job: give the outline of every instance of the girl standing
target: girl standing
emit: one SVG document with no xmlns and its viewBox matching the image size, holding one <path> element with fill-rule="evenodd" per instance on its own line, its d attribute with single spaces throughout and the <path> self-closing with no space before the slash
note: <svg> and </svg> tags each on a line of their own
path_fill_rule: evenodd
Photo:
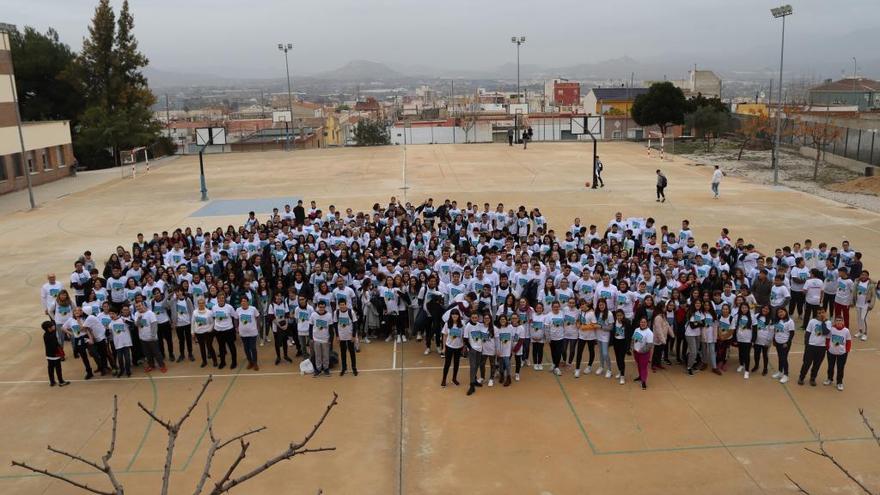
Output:
<svg viewBox="0 0 880 495">
<path fill-rule="evenodd" d="M 498 365 L 500 373 L 499 378 L 504 387 L 508 387 L 511 383 L 510 368 L 510 358 L 512 351 L 512 343 L 515 337 L 509 324 L 507 316 L 501 314 L 498 319 L 499 322 L 496 334 L 496 342 L 495 342 Z"/>
<path fill-rule="evenodd" d="M 673 335 L 673 327 L 675 318 L 674 313 L 675 306 L 673 301 L 667 301 L 664 311 L 658 311 L 653 320 L 654 347 L 652 357 L 652 371 L 659 369 L 665 369 L 662 360 L 664 353 L 668 352 L 667 347 L 667 339 Z M 660 307 L 664 307 L 661 303 Z"/>
<path fill-rule="evenodd" d="M 561 312 L 561 304 L 557 301 L 553 301 L 551 305 L 551 311 L 545 316 L 545 325 L 549 323 L 549 331 L 551 355 L 553 366 L 553 373 L 560 377 L 561 371 L 559 367 L 562 361 L 565 343 L 564 334 L 565 315 Z"/>
<path fill-rule="evenodd" d="M 599 299 L 596 305 L 595 315 L 597 323 L 599 327 L 597 331 L 597 341 L 599 342 L 600 354 L 600 362 L 599 367 L 596 371 L 596 375 L 600 375 L 605 371 L 605 378 L 611 378 L 612 374 L 610 357 L 609 352 L 609 345 L 611 338 L 611 331 L 614 326 L 615 317 L 609 310 L 605 299 Z"/>
<path fill-rule="evenodd" d="M 756 339 L 757 335 L 756 325 L 753 322 L 750 308 L 747 303 L 742 303 L 739 307 L 737 314 L 735 315 L 736 329 L 735 335 L 737 348 L 738 347 L 739 365 L 736 372 L 744 372 L 744 379 L 749 379 L 750 366 L 751 348 Z"/>
<path fill-rule="evenodd" d="M 828 369 L 827 379 L 823 382 L 826 386 L 831 384 L 835 377 L 835 369 L 836 371 L 836 382 L 838 391 L 844 391 L 843 381 L 844 377 L 844 371 L 849 351 L 850 353 L 852 342 L 852 337 L 849 330 L 845 325 L 845 321 L 842 316 L 837 316 L 828 336 L 826 345 L 827 347 Z"/>
<path fill-rule="evenodd" d="M 616 377 L 622 386 L 625 382 L 625 358 L 628 345 L 628 341 L 626 333 L 629 323 L 626 318 L 623 310 L 619 309 L 614 313 L 613 332 L 612 339 L 614 352 L 618 370 Z"/>
<path fill-rule="evenodd" d="M 240 307 L 235 310 L 235 318 L 238 322 L 238 331 L 241 338 L 245 356 L 248 362 L 247 369 L 259 370 L 257 355 L 257 340 L 259 333 L 258 325 L 259 313 L 255 307 L 250 305 L 250 300 L 246 297 L 242 297 L 240 303 Z"/>
<path fill-rule="evenodd" d="M 489 361 L 489 373 L 488 386 L 493 388 L 496 369 L 496 339 L 495 330 L 491 315 L 487 310 L 482 317 L 482 328 L 484 332 L 482 346 L 482 354 L 480 366 L 481 375 L 485 380 L 485 363 Z"/>
<path fill-rule="evenodd" d="M 644 317 L 639 320 L 638 327 L 634 331 L 632 338 L 633 355 L 637 364 L 638 372 L 638 376 L 637 380 L 641 382 L 641 386 L 644 391 L 647 387 L 647 371 L 654 340 L 654 335 L 652 331 L 648 326 L 648 320 Z"/>
<path fill-rule="evenodd" d="M 352 370 L 354 376 L 358 375 L 355 349 L 358 341 L 355 331 L 355 324 L 358 320 L 355 312 L 349 309 L 347 299 L 340 299 L 334 314 L 334 319 L 336 325 L 340 348 L 340 355 L 342 367 L 340 372 L 340 376 L 344 376 L 347 371 L 347 355 L 350 357 Z"/>
<path fill-rule="evenodd" d="M 197 307 L 192 313 L 193 331 L 195 334 L 201 357 L 201 363 L 200 367 L 203 368 L 207 366 L 207 356 L 211 359 L 213 366 L 217 368 L 217 360 L 213 345 L 213 333 L 214 321 L 213 314 L 206 306 L 206 302 L 204 297 L 197 298 Z"/>
<path fill-rule="evenodd" d="M 794 336 L 795 326 L 794 322 L 789 316 L 787 308 L 778 308 L 776 314 L 777 320 L 773 327 L 774 334 L 773 336 L 774 344 L 778 357 L 778 371 L 772 375 L 774 379 L 779 379 L 780 383 L 784 384 L 788 382 L 789 367 L 788 356 Z"/>
<path fill-rule="evenodd" d="M 716 314 L 713 307 L 706 305 L 706 309 L 703 313 L 704 317 L 704 324 L 701 338 L 702 342 L 703 370 L 708 364 L 711 368 L 712 372 L 718 375 L 722 374 L 717 365 L 716 345 L 718 330 L 718 323 L 716 319 Z"/>
<path fill-rule="evenodd" d="M 268 320 L 270 322 L 271 332 L 274 338 L 267 339 L 273 341 L 276 355 L 275 365 L 280 364 L 283 351 L 283 359 L 288 362 L 292 362 L 292 360 L 288 355 L 287 345 L 288 337 L 288 330 L 289 326 L 288 321 L 289 309 L 287 304 L 283 299 L 281 292 L 276 292 L 273 296 L 273 300 L 267 308 Z"/>
<path fill-rule="evenodd" d="M 564 320 L 563 325 L 564 346 L 563 349 L 563 360 L 566 367 L 571 367 L 575 360 L 575 356 L 579 339 L 578 323 L 577 322 L 580 312 L 576 305 L 575 299 L 573 297 L 566 300 L 563 315 Z"/>
<path fill-rule="evenodd" d="M 462 350 L 464 343 L 464 326 L 461 317 L 461 312 L 457 309 L 453 309 L 450 313 L 449 318 L 440 333 L 445 337 L 445 347 L 443 373 L 443 378 L 440 385 L 445 388 L 450 364 L 453 364 L 453 369 L 452 384 L 459 385 L 457 377 Z"/>
<path fill-rule="evenodd" d="M 755 363 L 751 371 L 755 372 L 758 368 L 761 362 L 761 356 L 763 356 L 763 367 L 762 376 L 766 376 L 768 372 L 768 349 L 773 339 L 773 334 L 771 310 L 769 306 L 765 305 L 760 308 L 760 312 L 755 319 L 756 337 L 754 343 L 754 355 Z"/>
<path fill-rule="evenodd" d="M 56 333 L 55 324 L 53 321 L 44 321 L 41 325 L 42 330 L 44 331 L 43 338 L 46 360 L 47 358 L 47 363 L 50 386 L 56 386 L 56 377 L 59 388 L 70 384 L 63 379 L 61 364 L 61 355 L 63 351 L 58 341 Z"/>
<path fill-rule="evenodd" d="M 700 345 L 700 339 L 702 335 L 705 324 L 704 322 L 703 303 L 701 299 L 695 299 L 692 303 L 688 315 L 688 321 L 685 333 L 685 339 L 687 343 L 687 374 L 693 376 L 694 370 Z"/>
<path fill-rule="evenodd" d="M 234 330 L 235 324 L 235 311 L 230 305 L 226 303 L 226 297 L 225 293 L 219 293 L 217 297 L 217 302 L 211 310 L 213 317 L 214 331 L 218 342 L 220 363 L 217 369 L 223 369 L 226 365 L 226 360 L 227 350 L 231 357 L 230 369 L 235 369 L 237 366 L 237 349 L 235 345 L 235 334 Z"/>
<path fill-rule="evenodd" d="M 481 325 L 478 318 L 478 314 L 475 311 L 471 313 L 469 323 L 465 325 L 463 338 L 468 348 L 468 354 L 470 382 L 467 394 L 469 396 L 475 393 L 476 387 L 480 387 L 483 385 L 477 381 L 477 375 L 481 360 L 482 354 L 482 338 Z"/>
<path fill-rule="evenodd" d="M 717 319 L 717 332 L 716 355 L 716 361 L 720 372 L 726 371 L 726 366 L 728 355 L 729 347 L 734 335 L 736 325 L 731 310 L 731 306 L 727 303 L 722 303 L 721 308 L 720 315 Z"/>
<path fill-rule="evenodd" d="M 124 373 L 127 377 L 131 376 L 132 357 L 131 352 L 132 342 L 129 324 L 121 317 L 111 305 L 109 311 L 109 315 L 111 319 L 109 326 L 113 341 L 115 352 L 115 357 L 117 364 L 117 372 L 113 375 L 118 378 Z"/>
<path fill-rule="evenodd" d="M 578 339 L 577 344 L 576 367 L 574 374 L 575 378 L 579 378 L 581 371 L 581 365 L 584 347 L 588 345 L 588 361 L 587 365 L 583 370 L 583 374 L 588 375 L 591 373 L 595 355 L 596 334 L 599 327 L 596 321 L 596 317 L 590 306 L 590 302 L 582 299 L 580 310 L 578 317 Z"/>
<path fill-rule="evenodd" d="M 520 373 L 523 362 L 522 355 L 524 351 L 528 349 L 527 331 L 525 325 L 522 324 L 518 313 L 514 313 L 511 317 L 511 330 L 513 341 L 512 353 L 514 354 L 515 364 L 515 369 L 514 380 L 518 382 L 520 379 Z"/>
<path fill-rule="evenodd" d="M 543 371 L 543 357 L 545 334 L 545 328 L 544 307 L 542 303 L 538 302 L 535 306 L 534 310 L 531 316 L 530 327 L 530 337 L 532 353 L 533 369 L 539 371 Z"/>
</svg>

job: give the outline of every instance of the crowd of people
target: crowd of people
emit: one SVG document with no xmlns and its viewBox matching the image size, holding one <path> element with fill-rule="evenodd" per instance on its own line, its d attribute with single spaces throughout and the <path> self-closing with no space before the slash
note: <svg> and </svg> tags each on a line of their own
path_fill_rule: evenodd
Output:
<svg viewBox="0 0 880 495">
<path fill-rule="evenodd" d="M 441 386 L 458 385 L 460 360 L 466 358 L 469 365 L 467 395 L 484 386 L 509 386 L 520 379 L 524 368 L 572 373 L 575 378 L 593 374 L 626 384 L 628 355 L 636 361 L 635 380 L 646 390 L 650 374 L 678 364 L 689 376 L 704 370 L 723 376 L 731 365 L 745 380 L 755 373 L 770 374 L 769 348 L 776 350 L 773 378 L 784 384 L 794 375 L 799 383 L 814 385 L 826 360 L 826 384 L 843 391 L 845 366 L 854 339 L 868 339 L 868 315 L 880 294 L 858 252 L 845 241 L 838 247 L 806 240 L 765 253 L 722 227 L 716 240 L 698 243 L 687 219 L 678 228 L 657 224 L 653 218 L 625 217 L 619 212 L 606 225 L 586 224 L 577 217 L 569 227 L 552 228 L 540 209 L 428 200 L 418 206 L 393 199 L 366 212 L 287 204 L 261 220 L 252 211 L 241 225 L 206 231 L 188 228 L 138 237 L 129 248 L 120 245 L 100 266 L 88 251 L 76 260 L 66 285 L 50 273 L 39 297 L 48 320 L 42 324 L 50 385 L 65 385 L 60 364 L 69 354 L 82 361 L 87 381 L 95 375 L 131 376 L 134 367 L 165 372 L 170 363 L 198 362 L 201 367 L 236 369 L 239 365 L 239 341 L 247 369 L 260 370 L 259 347 L 272 345 L 275 366 L 300 361 L 299 366 L 319 378 L 338 366 L 340 375 L 358 375 L 357 354 L 376 338 L 403 344 L 413 339 L 423 342 L 425 356 L 436 352 L 443 360 Z M 792 373 L 788 359 L 792 348 L 803 345 L 803 362 Z"/>
</svg>

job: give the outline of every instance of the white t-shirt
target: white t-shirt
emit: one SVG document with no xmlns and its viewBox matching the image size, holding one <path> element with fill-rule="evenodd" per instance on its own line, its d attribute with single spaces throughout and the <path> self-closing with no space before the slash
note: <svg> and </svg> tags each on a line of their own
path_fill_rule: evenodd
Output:
<svg viewBox="0 0 880 495">
<path fill-rule="evenodd" d="M 719 169 L 715 169 L 712 176 L 712 183 L 715 184 L 719 184 L 721 181 L 723 176 L 723 172 Z"/>
<path fill-rule="evenodd" d="M 483 329 L 484 329 L 483 325 L 479 323 L 478 324 L 466 323 L 464 329 L 464 336 L 462 337 L 469 339 L 470 346 L 474 351 L 481 352 L 482 350 Z"/>
<path fill-rule="evenodd" d="M 258 334 L 257 320 L 258 316 L 258 312 L 254 306 L 249 306 L 247 309 L 239 308 L 235 310 L 235 316 L 239 321 L 238 330 L 240 337 L 256 337 Z"/>
<path fill-rule="evenodd" d="M 113 340 L 114 348 L 119 349 L 132 346 L 132 342 L 128 327 L 125 321 L 121 318 L 117 318 L 109 323 L 109 327 Z"/>
<path fill-rule="evenodd" d="M 233 319 L 237 316 L 234 309 L 227 303 L 222 306 L 216 304 L 211 310 L 214 321 L 214 330 L 219 332 L 233 330 Z"/>
<path fill-rule="evenodd" d="M 338 310 L 335 311 L 334 318 L 337 324 L 337 333 L 340 341 L 349 341 L 353 339 L 354 335 L 354 323 L 358 321 L 356 313 L 349 309 L 345 312 Z"/>
<path fill-rule="evenodd" d="M 847 353 L 846 348 L 847 341 L 851 341 L 852 339 L 849 329 L 845 327 L 839 330 L 832 326 L 830 330 L 828 352 L 834 355 L 842 355 Z"/>
<path fill-rule="evenodd" d="M 449 328 L 448 322 L 442 329 L 441 333 L 446 336 L 445 343 L 447 347 L 454 349 L 458 349 L 462 348 L 463 344 L 464 329 L 461 326 Z"/>
<path fill-rule="evenodd" d="M 824 324 L 829 331 L 832 327 L 832 323 L 829 319 L 823 322 L 814 318 L 809 321 L 806 331 L 811 335 L 808 340 L 808 344 L 812 346 L 818 346 L 825 347 L 826 343 L 826 339 L 830 336 L 823 333 L 822 325 Z"/>
<path fill-rule="evenodd" d="M 596 340 L 597 336 L 597 330 L 585 330 L 580 326 L 585 325 L 596 324 L 596 318 L 593 311 L 588 311 L 584 313 L 580 313 L 578 324 L 578 338 L 581 340 Z"/>
<path fill-rule="evenodd" d="M 214 320 L 212 311 L 207 308 L 203 310 L 195 309 L 192 314 L 193 328 L 193 332 L 197 334 L 203 334 L 211 332 L 213 329 Z"/>
<path fill-rule="evenodd" d="M 309 318 L 309 322 L 312 326 L 312 337 L 315 342 L 320 343 L 328 343 L 330 338 L 330 326 L 333 321 L 333 317 L 331 313 L 325 311 L 324 315 L 317 312 L 312 313 Z"/>
<path fill-rule="evenodd" d="M 497 356 L 506 357 L 510 356 L 513 345 L 514 342 L 518 341 L 518 337 L 515 332 L 516 328 L 509 325 L 505 327 L 500 327 L 495 329 L 495 345 L 497 352 Z"/>
<path fill-rule="evenodd" d="M 784 344 L 789 342 L 791 336 L 790 332 L 794 332 L 795 328 L 794 321 L 790 318 L 784 321 L 781 320 L 776 322 L 773 326 L 774 334 L 774 341 L 780 344 Z"/>
<path fill-rule="evenodd" d="M 815 278 L 810 278 L 803 284 L 803 289 L 805 293 L 805 299 L 807 304 L 818 306 L 820 303 L 824 285 L 821 279 Z"/>
<path fill-rule="evenodd" d="M 653 344 L 653 331 L 649 328 L 644 329 L 638 328 L 634 331 L 632 338 L 634 352 L 643 353 L 648 352 L 649 346 Z"/>
<path fill-rule="evenodd" d="M 551 312 L 546 314 L 544 320 L 546 326 L 548 327 L 550 340 L 555 341 L 562 340 L 564 337 L 564 331 L 565 315 L 561 310 L 559 313 L 553 313 Z"/>
</svg>

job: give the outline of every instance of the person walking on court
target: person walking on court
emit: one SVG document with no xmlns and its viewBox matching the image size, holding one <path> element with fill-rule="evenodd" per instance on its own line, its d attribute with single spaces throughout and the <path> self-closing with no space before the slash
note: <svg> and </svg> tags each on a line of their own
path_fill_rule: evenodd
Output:
<svg viewBox="0 0 880 495">
<path fill-rule="evenodd" d="M 599 187 L 604 187 L 604 182 L 601 175 L 604 168 L 603 164 L 598 155 L 596 156 L 595 169 L 596 181 L 599 185 Z"/>
<path fill-rule="evenodd" d="M 656 189 L 656 193 L 657 197 L 656 202 L 666 202 L 665 189 L 668 185 L 668 181 L 666 177 L 659 168 L 656 171 L 657 178 Z"/>
<path fill-rule="evenodd" d="M 714 199 L 718 199 L 719 195 L 719 189 L 721 181 L 724 175 L 725 175 L 723 171 L 721 171 L 719 166 L 715 165 L 711 183 L 711 187 L 714 194 Z"/>
<path fill-rule="evenodd" d="M 522 135 L 523 150 L 527 149 L 527 147 L 529 139 L 529 135 L 527 130 L 523 130 Z"/>
<path fill-rule="evenodd" d="M 514 133 L 512 129 L 508 129 L 507 134 L 507 135 L 509 146 L 512 146 L 513 144 L 514 137 Z"/>
</svg>

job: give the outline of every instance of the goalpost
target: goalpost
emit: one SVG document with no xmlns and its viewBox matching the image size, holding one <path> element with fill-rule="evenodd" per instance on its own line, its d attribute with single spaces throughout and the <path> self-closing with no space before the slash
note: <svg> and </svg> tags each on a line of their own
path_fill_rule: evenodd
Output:
<svg viewBox="0 0 880 495">
<path fill-rule="evenodd" d="M 139 174 L 149 173 L 150 168 L 148 150 L 146 147 L 137 147 L 130 150 L 124 150 L 120 152 L 121 162 L 122 160 L 121 171 L 122 178 L 135 178 Z M 139 162 L 138 158 L 143 152 L 143 162 Z"/>
</svg>

